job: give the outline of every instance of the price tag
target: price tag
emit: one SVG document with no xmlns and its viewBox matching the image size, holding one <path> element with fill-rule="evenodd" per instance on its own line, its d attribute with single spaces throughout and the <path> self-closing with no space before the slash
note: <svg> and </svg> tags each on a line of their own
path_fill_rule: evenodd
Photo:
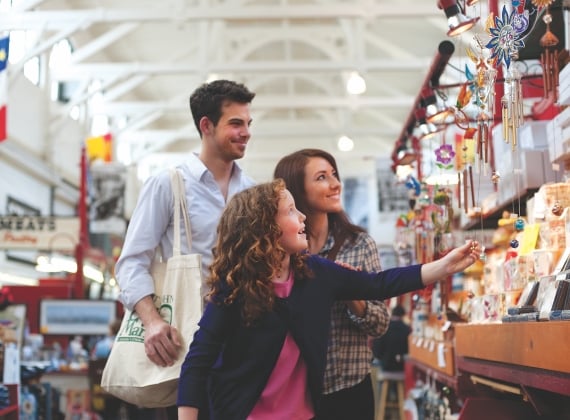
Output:
<svg viewBox="0 0 570 420">
<path fill-rule="evenodd" d="M 444 343 L 439 343 L 437 349 L 437 354 L 438 366 L 442 368 L 446 368 L 445 353 L 445 347 Z"/>
</svg>

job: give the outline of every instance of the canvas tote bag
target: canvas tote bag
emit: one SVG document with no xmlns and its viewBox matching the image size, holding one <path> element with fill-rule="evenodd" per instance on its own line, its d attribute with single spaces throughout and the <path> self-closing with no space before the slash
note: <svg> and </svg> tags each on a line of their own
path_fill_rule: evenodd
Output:
<svg viewBox="0 0 570 420">
<path fill-rule="evenodd" d="M 191 234 L 184 189 L 184 183 L 180 174 L 176 169 L 171 169 L 171 183 L 174 196 L 174 232 L 173 255 L 166 263 L 157 261 L 151 267 L 151 272 L 154 282 L 155 291 L 154 304 L 164 320 L 178 329 L 183 343 L 179 357 L 172 367 L 160 367 L 151 362 L 145 354 L 144 343 L 144 328 L 136 313 L 126 310 L 121 326 L 102 374 L 101 386 L 104 390 L 121 399 L 141 407 L 165 407 L 174 405 L 176 401 L 178 381 L 181 365 L 202 313 L 201 282 L 201 254 L 180 255 L 180 217 L 182 212 L 189 249 L 191 249 Z"/>
</svg>

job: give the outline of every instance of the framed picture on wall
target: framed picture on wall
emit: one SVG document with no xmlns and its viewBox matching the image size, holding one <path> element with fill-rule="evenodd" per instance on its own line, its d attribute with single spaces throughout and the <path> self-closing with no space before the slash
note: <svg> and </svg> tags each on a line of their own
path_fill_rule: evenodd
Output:
<svg viewBox="0 0 570 420">
<path fill-rule="evenodd" d="M 116 319 L 116 302 L 109 300 L 100 300 L 96 301 L 92 300 L 80 299 L 63 300 L 57 299 L 45 299 L 40 302 L 40 322 L 39 329 L 41 334 L 70 335 L 104 335 L 108 333 L 109 329 L 109 324 Z"/>
<path fill-rule="evenodd" d="M 40 210 L 33 206 L 11 196 L 7 196 L 6 205 L 6 210 L 5 214 L 8 216 L 40 216 L 41 214 Z M 33 250 L 6 250 L 6 256 L 7 260 L 35 266 L 36 265 L 37 251 Z"/>
</svg>

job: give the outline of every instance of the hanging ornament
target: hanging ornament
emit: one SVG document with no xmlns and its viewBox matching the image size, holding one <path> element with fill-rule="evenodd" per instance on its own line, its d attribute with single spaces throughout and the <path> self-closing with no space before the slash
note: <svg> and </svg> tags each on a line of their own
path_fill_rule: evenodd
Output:
<svg viewBox="0 0 570 420">
<path fill-rule="evenodd" d="M 456 104 L 457 109 L 461 109 L 467 105 L 468 105 L 470 100 L 472 96 L 472 91 L 470 88 L 470 83 L 465 83 L 461 85 L 460 90 L 457 97 Z"/>
<path fill-rule="evenodd" d="M 546 26 L 546 31 L 540 40 L 540 44 L 544 49 L 540 56 L 540 62 L 542 69 L 543 88 L 544 98 L 550 99 L 550 102 L 555 103 L 558 99 L 559 63 L 558 59 L 559 51 L 554 49 L 555 46 L 559 44 L 559 39 L 550 31 L 550 24 L 552 21 L 552 16 L 548 9 L 542 18 L 542 19 Z"/>
<path fill-rule="evenodd" d="M 547 7 L 553 3 L 555 1 L 553 0 L 531 0 L 531 3 L 535 6 L 540 9 L 546 7 Z"/>
<path fill-rule="evenodd" d="M 510 241 L 510 245 L 511 247 L 517 249 L 519 245 L 519 241 L 515 239 L 514 239 Z"/>
<path fill-rule="evenodd" d="M 525 23 L 525 19 L 520 16 L 515 8 L 509 13 L 505 4 L 502 10 L 501 17 L 495 15 L 495 27 L 489 27 L 490 40 L 485 47 L 491 49 L 491 58 L 495 58 L 497 67 L 502 61 L 508 69 L 512 58 L 517 58 L 519 49 L 524 48 L 525 45 L 523 40 L 519 39 L 528 26 L 528 18 Z"/>
<path fill-rule="evenodd" d="M 491 176 L 491 180 L 493 184 L 497 185 L 499 183 L 500 179 L 500 175 L 498 171 L 493 171 L 492 175 Z"/>
<path fill-rule="evenodd" d="M 515 220 L 514 225 L 515 230 L 521 232 L 519 231 L 523 231 L 525 226 L 525 223 L 523 219 L 519 217 Z"/>
<path fill-rule="evenodd" d="M 556 216 L 561 216 L 564 210 L 562 206 L 559 201 L 555 201 L 551 210 L 552 214 Z"/>
<path fill-rule="evenodd" d="M 515 69 L 511 69 L 505 80 L 504 87 L 505 92 L 501 100 L 502 112 L 501 111 L 502 119 L 503 137 L 505 142 L 511 144 L 514 151 L 518 141 L 518 129 L 523 123 L 524 116 L 523 113 L 523 100 L 521 82 L 521 77 L 519 71 Z"/>
<path fill-rule="evenodd" d="M 436 154 L 436 165 L 441 169 L 451 169 L 454 165 L 453 161 L 455 156 L 455 152 L 450 144 L 444 144 L 443 144 L 433 152 Z"/>
<path fill-rule="evenodd" d="M 477 123 L 475 142 L 478 169 L 486 174 L 487 168 L 487 164 L 490 158 L 491 149 L 491 143 L 489 137 L 490 127 L 493 122 L 494 108 L 494 89 L 497 72 L 498 71 L 491 66 L 492 60 L 485 57 L 485 47 L 477 35 L 474 38 L 478 46 L 479 52 L 475 53 L 471 48 L 467 48 L 467 55 L 476 66 L 477 73 L 473 74 L 466 65 L 466 73 L 467 80 L 471 82 L 472 89 L 474 98 L 473 102 L 479 109 L 476 119 Z"/>
<path fill-rule="evenodd" d="M 479 259 L 483 262 L 487 261 L 486 260 L 485 248 L 483 245 L 481 248 L 481 252 L 479 256 Z"/>
</svg>

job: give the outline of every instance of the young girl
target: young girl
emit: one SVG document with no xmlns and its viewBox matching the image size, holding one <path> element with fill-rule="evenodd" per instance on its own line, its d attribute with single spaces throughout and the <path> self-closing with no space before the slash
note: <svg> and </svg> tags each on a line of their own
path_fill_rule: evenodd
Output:
<svg viewBox="0 0 570 420">
<path fill-rule="evenodd" d="M 452 251 L 441 259 L 427 264 L 391 269 L 377 273 L 352 270 L 306 252 L 308 245 L 304 229 L 305 216 L 296 209 L 294 201 L 282 179 L 258 185 L 236 194 L 229 202 L 218 225 L 218 236 L 209 280 L 212 288 L 207 305 L 181 370 L 178 396 L 179 420 L 197 419 L 199 412 L 208 413 L 211 420 L 243 419 L 304 420 L 313 418 L 321 394 L 326 358 L 331 307 L 336 300 L 384 299 L 419 289 L 451 274 L 464 270 L 479 257 L 478 243 L 470 242 Z"/>
<path fill-rule="evenodd" d="M 374 239 L 362 228 L 352 223 L 343 209 L 341 199 L 342 185 L 336 161 L 332 155 L 321 149 L 302 149 L 283 157 L 277 164 L 274 171 L 274 178 L 283 178 L 295 201 L 297 208 L 306 215 L 305 226 L 309 252 L 346 264 L 363 271 L 381 271 L 379 253 Z M 386 332 L 390 319 L 386 306 L 382 301 L 358 300 L 354 301 L 338 301 L 333 304 L 323 387 L 323 397 L 320 401 L 317 418 L 325 420 L 345 420 L 351 418 L 361 420 L 374 420 L 374 396 L 369 364 L 373 358 L 368 342 L 369 337 L 378 337 Z"/>
</svg>

